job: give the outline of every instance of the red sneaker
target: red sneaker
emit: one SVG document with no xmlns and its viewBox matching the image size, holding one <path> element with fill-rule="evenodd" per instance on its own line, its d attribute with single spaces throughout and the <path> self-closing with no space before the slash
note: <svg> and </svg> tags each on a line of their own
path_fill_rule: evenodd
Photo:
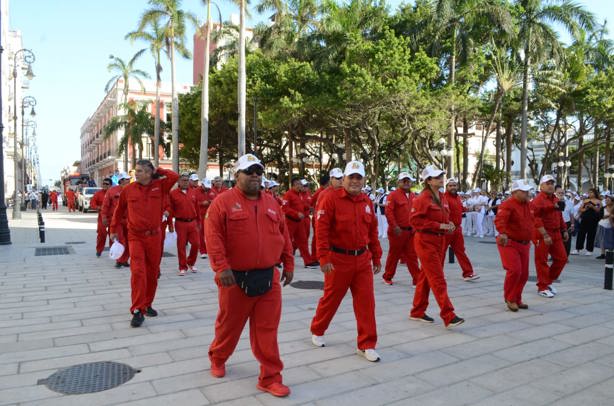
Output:
<svg viewBox="0 0 614 406">
<path fill-rule="evenodd" d="M 285 397 L 289 395 L 291 391 L 290 391 L 289 387 L 286 386 L 281 383 L 274 382 L 268 386 L 262 386 L 261 384 L 257 384 L 257 389 L 258 389 L 264 392 L 267 392 L 277 397 Z"/>
<path fill-rule="evenodd" d="M 226 373 L 225 369 L 225 365 L 219 366 L 219 367 L 212 364 L 211 365 L 210 372 L 212 376 L 216 378 L 220 378 L 224 377 Z"/>
</svg>

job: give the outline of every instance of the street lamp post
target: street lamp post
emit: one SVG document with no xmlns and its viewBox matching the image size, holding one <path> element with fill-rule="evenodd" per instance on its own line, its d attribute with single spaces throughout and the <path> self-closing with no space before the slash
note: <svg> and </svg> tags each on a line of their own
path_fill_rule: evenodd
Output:
<svg viewBox="0 0 614 406">
<path fill-rule="evenodd" d="M 0 245 L 7 245 L 11 244 L 10 234 L 10 230 L 8 226 L 8 220 L 6 210 L 5 188 L 4 177 L 5 170 L 4 172 L 3 129 L 4 129 L 2 117 L 2 82 L 0 79 Z M 1 17 L 1 8 L 0 11 L 0 59 L 3 52 L 1 37 L 2 30 L 1 25 L 2 18 Z M 1 62 L 0 65 L 0 78 L 2 77 L 1 72 Z"/>
<path fill-rule="evenodd" d="M 18 191 L 20 183 L 17 176 L 19 167 L 18 168 L 17 155 L 17 67 L 20 56 L 27 65 L 27 71 L 25 75 L 30 81 L 35 76 L 32 71 L 31 65 L 35 60 L 35 56 L 33 52 L 27 49 L 20 49 L 14 53 L 13 62 L 13 83 L 14 87 L 13 100 L 13 105 L 14 141 L 14 162 L 15 186 L 13 208 L 13 219 L 17 219 L 21 218 L 21 210 Z"/>
<path fill-rule="evenodd" d="M 33 173 L 34 165 L 32 164 L 33 160 L 32 151 L 32 141 L 36 135 L 36 122 L 31 120 L 27 121 L 24 121 L 24 117 L 22 114 L 22 156 L 23 154 L 23 147 L 25 143 L 25 155 L 26 159 L 22 161 L 23 164 L 22 173 L 24 173 L 24 188 L 27 183 L 28 179 L 32 180 L 34 178 Z M 31 136 L 27 134 L 27 129 L 31 128 L 32 132 Z M 25 134 L 24 133 L 24 128 L 26 129 Z"/>
<path fill-rule="evenodd" d="M 36 106 L 37 102 L 35 98 L 31 96 L 26 96 L 22 99 L 21 108 L 21 147 L 22 169 L 21 173 L 23 190 L 25 191 L 27 183 L 26 170 L 26 160 L 24 159 L 25 129 L 26 126 L 31 126 L 30 121 L 27 125 L 25 122 L 25 109 L 31 107 L 30 115 L 33 117 L 36 115 L 34 108 Z"/>
<path fill-rule="evenodd" d="M 559 154 L 559 160 L 556 164 L 559 169 L 558 170 L 561 174 L 561 183 L 564 189 L 568 188 L 567 187 L 567 173 L 572 164 L 572 163 L 567 157 L 562 154 Z"/>
</svg>

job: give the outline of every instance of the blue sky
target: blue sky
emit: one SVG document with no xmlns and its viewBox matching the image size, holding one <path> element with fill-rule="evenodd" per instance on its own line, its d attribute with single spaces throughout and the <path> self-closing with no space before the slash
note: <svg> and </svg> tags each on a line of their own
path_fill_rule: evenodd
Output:
<svg viewBox="0 0 614 406">
<path fill-rule="evenodd" d="M 111 75 L 106 69 L 109 55 L 113 54 L 127 60 L 140 48 L 138 43 L 133 45 L 123 39 L 126 33 L 133 30 L 143 10 L 147 8 L 147 0 L 10 0 L 9 26 L 22 32 L 24 47 L 33 50 L 37 59 L 33 67 L 36 78 L 32 81 L 28 94 L 37 98 L 37 138 L 43 183 L 47 183 L 51 179 L 58 179 L 62 168 L 80 159 L 80 128 L 88 116 L 93 112 L 104 96 L 104 87 Z M 614 32 L 614 8 L 611 0 L 581 0 L 601 21 L 607 17 L 611 37 Z M 180 60 L 177 64 L 177 79 L 179 83 L 192 83 L 192 60 Z M 183 8 L 196 14 L 203 21 L 205 10 L 201 0 L 183 0 Z M 231 13 L 238 13 L 238 9 L 229 2 L 218 2 L 222 10 L 223 18 L 228 20 Z M 141 60 L 138 66 L 152 74 L 152 63 L 148 53 Z M 170 80 L 170 67 L 165 67 L 164 80 Z M 264 20 L 253 11 L 253 22 Z M 187 40 L 191 50 L 191 34 Z M 399 1 L 390 1 L 393 6 Z"/>
</svg>

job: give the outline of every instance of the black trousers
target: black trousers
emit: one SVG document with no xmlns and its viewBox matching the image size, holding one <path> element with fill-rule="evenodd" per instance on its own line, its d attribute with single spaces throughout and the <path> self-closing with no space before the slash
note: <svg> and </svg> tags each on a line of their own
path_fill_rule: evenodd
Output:
<svg viewBox="0 0 614 406">
<path fill-rule="evenodd" d="M 568 258 L 570 253 L 571 247 L 572 237 L 570 232 L 568 231 L 568 233 L 569 237 L 567 241 L 564 241 L 564 245 Z M 566 222 L 567 230 L 570 230 L 571 222 Z"/>
<path fill-rule="evenodd" d="M 583 219 L 580 224 L 580 226 L 576 242 L 576 250 L 580 250 L 584 248 L 585 239 L 586 241 L 586 251 L 592 252 L 594 248 L 594 244 L 598 225 L 598 221 L 590 219 Z"/>
</svg>

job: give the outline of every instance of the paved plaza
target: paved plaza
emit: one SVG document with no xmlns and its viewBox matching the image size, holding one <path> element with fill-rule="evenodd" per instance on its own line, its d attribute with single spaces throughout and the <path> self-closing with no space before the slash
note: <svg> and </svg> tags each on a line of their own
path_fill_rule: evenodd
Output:
<svg viewBox="0 0 614 406">
<path fill-rule="evenodd" d="M 309 325 L 322 290 L 283 288 L 283 313 L 279 333 L 280 349 L 285 366 L 284 381 L 293 392 L 284 400 L 256 390 L 258 365 L 250 351 L 247 328 L 227 367 L 227 377 L 218 380 L 209 375 L 208 346 L 212 339 L 218 293 L 207 261 L 198 259 L 199 273 L 178 277 L 176 256 L 163 257 L 162 275 L 154 306 L 161 314 L 137 329 L 129 327 L 129 270 L 116 270 L 108 256 L 94 257 L 96 214 L 65 213 L 64 208 L 58 213 L 44 212 L 47 242 L 40 245 L 35 212 L 26 212 L 21 220 L 11 221 L 12 246 L 0 246 L 0 405 L 182 405 L 400 405 L 614 405 L 614 292 L 603 289 L 603 262 L 590 257 L 573 257 L 562 274 L 556 299 L 537 297 L 534 281 L 527 284 L 524 298 L 530 309 L 514 313 L 507 311 L 502 298 L 503 273 L 493 239 L 467 239 L 468 252 L 481 279 L 476 282 L 464 282 L 457 264 L 445 265 L 451 301 L 466 323 L 453 330 L 444 329 L 433 299 L 428 312 L 437 320 L 433 326 L 407 320 L 413 294 L 405 266 L 399 269 L 393 286 L 384 285 L 378 275 L 375 282 L 380 361 L 373 364 L 355 354 L 356 328 L 350 296 L 346 297 L 326 336 L 327 348 L 314 348 L 310 341 Z M 107 391 L 80 395 L 61 395 L 37 383 L 62 368 L 97 361 L 117 361 L 141 370 L 129 382 Z M 304 269 L 299 257 L 294 281 L 322 281 L 320 271 Z M 68 247 L 69 255 L 35 256 L 35 247 Z"/>
</svg>

